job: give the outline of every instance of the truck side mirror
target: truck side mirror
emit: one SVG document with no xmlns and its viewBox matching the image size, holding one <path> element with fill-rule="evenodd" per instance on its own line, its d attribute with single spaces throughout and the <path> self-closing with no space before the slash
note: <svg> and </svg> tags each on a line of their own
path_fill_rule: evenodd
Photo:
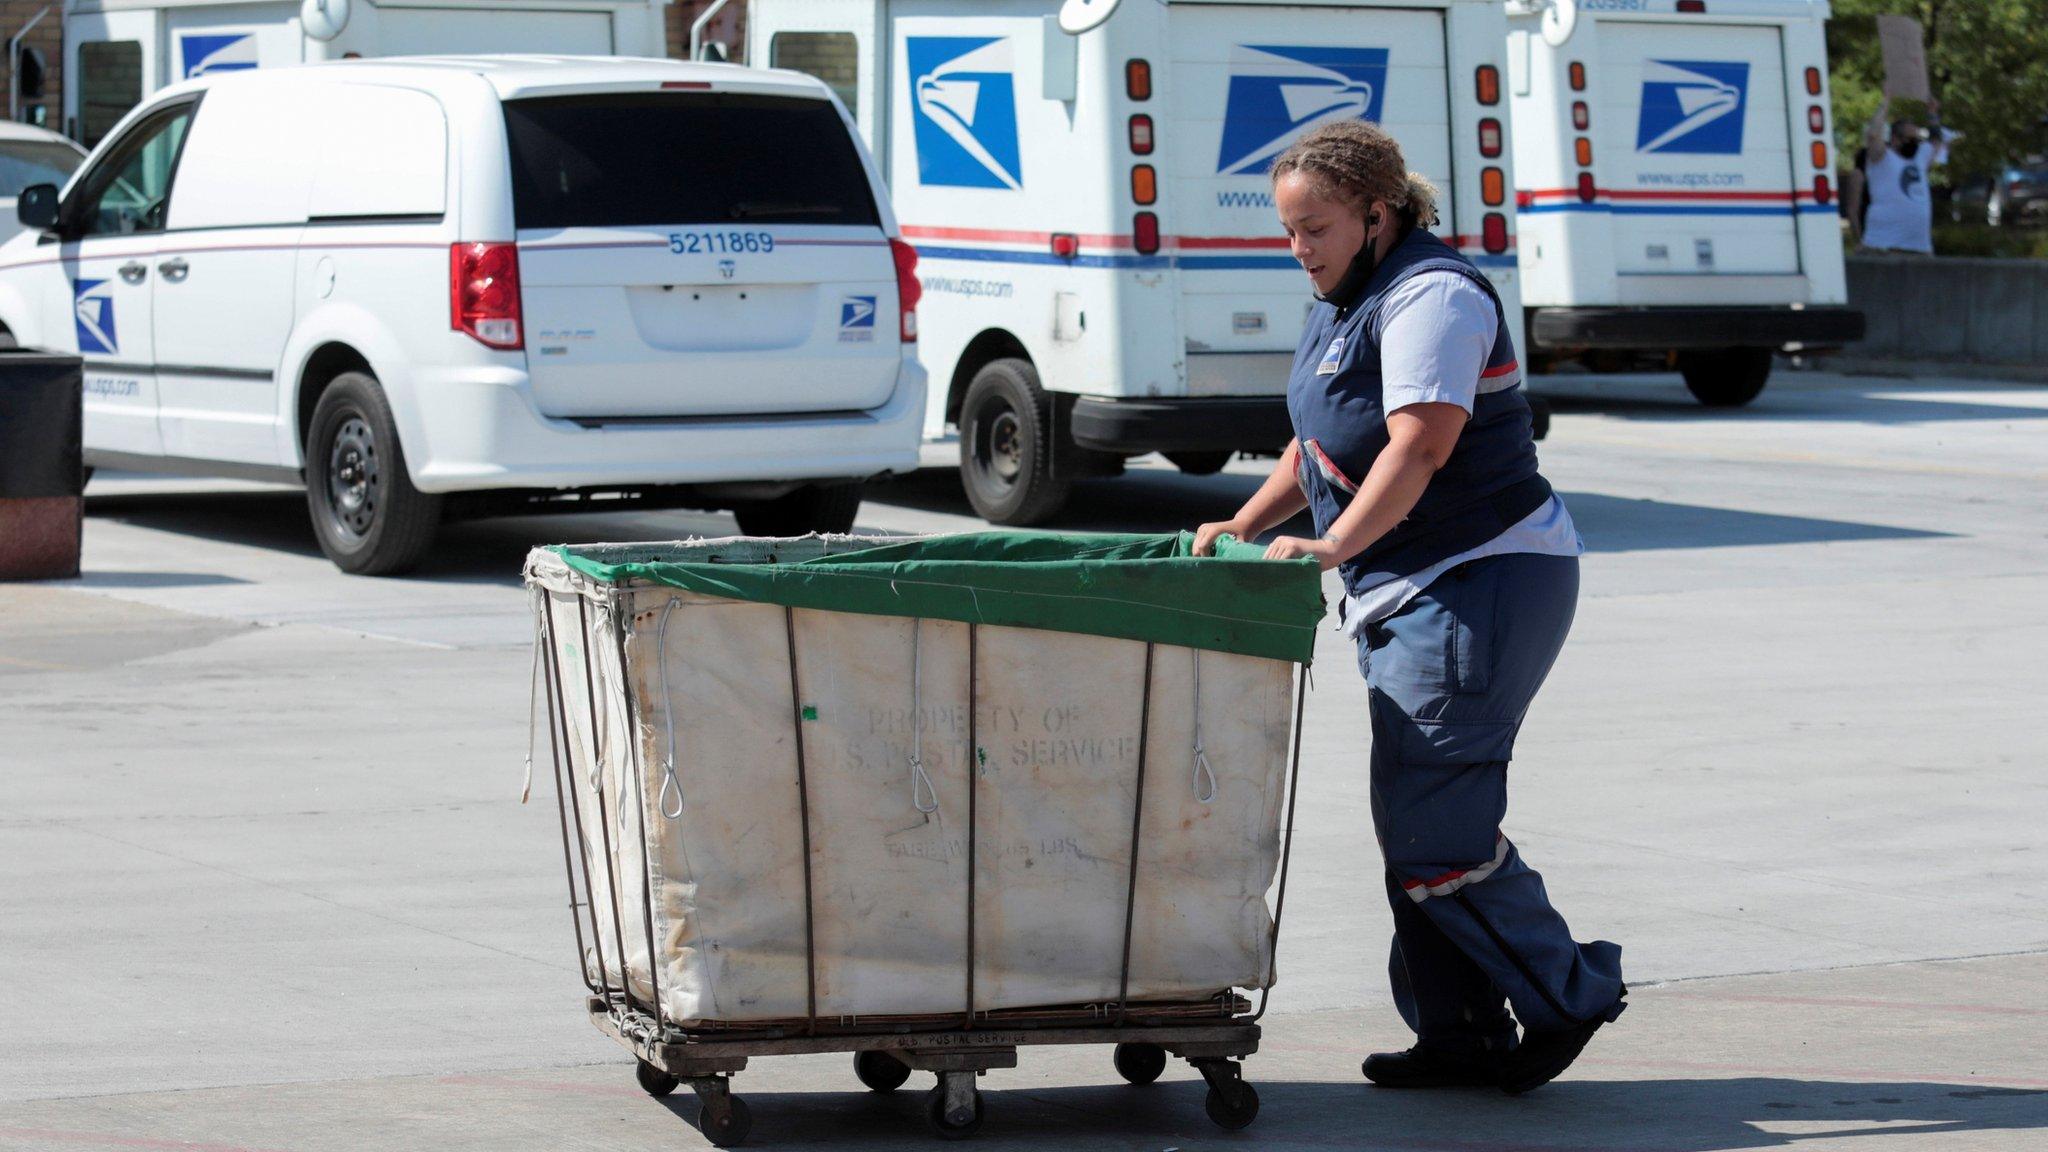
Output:
<svg viewBox="0 0 2048 1152">
<path fill-rule="evenodd" d="M 17 213 L 19 221 L 27 228 L 42 231 L 53 227 L 58 220 L 59 210 L 58 187 L 47 183 L 25 187 L 19 194 L 17 200 Z"/>
</svg>

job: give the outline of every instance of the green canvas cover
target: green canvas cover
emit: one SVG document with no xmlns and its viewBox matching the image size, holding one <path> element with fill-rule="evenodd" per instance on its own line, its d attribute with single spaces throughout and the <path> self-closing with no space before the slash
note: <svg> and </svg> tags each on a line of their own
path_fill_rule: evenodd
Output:
<svg viewBox="0 0 2048 1152">
<path fill-rule="evenodd" d="M 992 531 L 928 537 L 699 541 L 652 545 L 557 546 L 552 550 L 574 571 L 606 585 L 642 581 L 717 597 L 828 611 L 937 619 L 1091 634 L 1308 663 L 1324 608 L 1319 569 L 1314 560 L 1266 561 L 1263 547 L 1225 538 L 1210 558 L 1192 555 L 1193 534 L 1070 534 Z"/>
</svg>

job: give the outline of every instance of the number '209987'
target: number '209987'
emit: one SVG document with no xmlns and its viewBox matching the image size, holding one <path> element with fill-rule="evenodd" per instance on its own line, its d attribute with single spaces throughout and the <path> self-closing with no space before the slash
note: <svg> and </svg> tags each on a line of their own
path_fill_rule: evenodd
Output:
<svg viewBox="0 0 2048 1152">
<path fill-rule="evenodd" d="M 735 231 L 698 231 L 669 233 L 668 240 L 670 251 L 675 254 L 709 254 L 768 253 L 774 250 L 774 236 L 766 231 Z"/>
</svg>

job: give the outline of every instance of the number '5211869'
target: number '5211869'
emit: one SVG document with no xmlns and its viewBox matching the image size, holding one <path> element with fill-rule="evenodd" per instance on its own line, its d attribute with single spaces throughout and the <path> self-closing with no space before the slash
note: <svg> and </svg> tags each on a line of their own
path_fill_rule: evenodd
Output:
<svg viewBox="0 0 2048 1152">
<path fill-rule="evenodd" d="M 763 231 L 693 231 L 669 233 L 668 241 L 671 252 L 677 254 L 720 254 L 773 252 L 774 240 L 773 234 Z"/>
</svg>

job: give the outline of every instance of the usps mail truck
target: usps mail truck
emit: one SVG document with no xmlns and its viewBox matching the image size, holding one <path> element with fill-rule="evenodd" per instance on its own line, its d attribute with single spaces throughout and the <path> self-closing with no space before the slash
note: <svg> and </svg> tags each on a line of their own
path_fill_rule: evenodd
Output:
<svg viewBox="0 0 2048 1152">
<path fill-rule="evenodd" d="M 1127 458 L 1158 451 L 1190 474 L 1217 472 L 1237 451 L 1276 452 L 1291 436 L 1283 398 L 1291 358 L 1312 297 L 1276 219 L 1267 173 L 1276 155 L 1305 131 L 1339 119 L 1375 120 L 1400 140 L 1409 163 L 1444 189 L 1438 230 L 1492 275 L 1514 323 L 1519 323 L 1504 75 L 1505 16 L 1497 0 L 1347 0 L 1316 4 L 1202 0 L 754 0 L 748 9 L 749 63 L 809 71 L 834 87 L 883 165 L 905 238 L 918 248 L 923 290 L 918 348 L 932 379 L 926 433 L 937 440 L 957 434 L 963 483 L 974 509 L 995 523 L 1039 523 L 1059 509 L 1074 478 L 1119 474 Z"/>
<path fill-rule="evenodd" d="M 666 56 L 664 0 L 425 0 L 198 0 L 77 0 L 65 7 L 64 132 L 91 148 L 126 112 L 163 87 L 190 78 L 256 68 L 357 57 L 494 53 Z"/>
<path fill-rule="evenodd" d="M 1510 0 L 1509 57 L 1528 357 L 1534 370 L 1576 359 L 1598 369 L 1676 368 L 1696 398 L 1711 406 L 1745 405 L 1765 387 L 1776 352 L 1835 347 L 1862 336 L 1862 314 L 1848 307 L 1835 190 L 1822 0 Z"/>
</svg>

